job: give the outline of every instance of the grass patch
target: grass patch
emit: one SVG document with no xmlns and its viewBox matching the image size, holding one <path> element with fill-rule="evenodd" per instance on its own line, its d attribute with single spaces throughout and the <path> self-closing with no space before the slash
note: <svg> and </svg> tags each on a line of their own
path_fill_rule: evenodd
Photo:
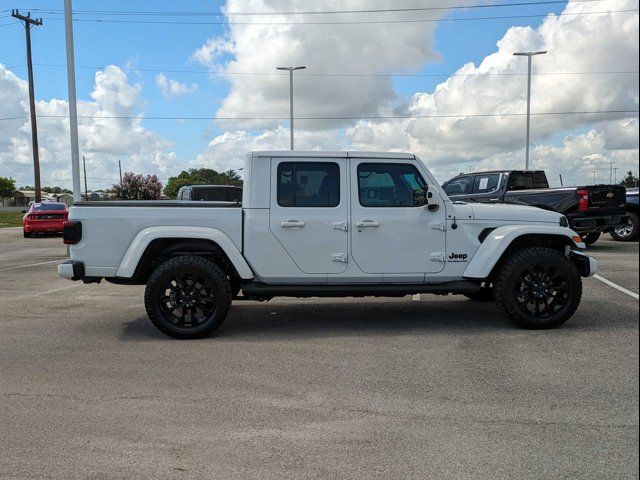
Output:
<svg viewBox="0 0 640 480">
<path fill-rule="evenodd" d="M 22 227 L 22 217 L 25 215 L 19 211 L 0 211 L 0 228 L 7 227 Z"/>
</svg>

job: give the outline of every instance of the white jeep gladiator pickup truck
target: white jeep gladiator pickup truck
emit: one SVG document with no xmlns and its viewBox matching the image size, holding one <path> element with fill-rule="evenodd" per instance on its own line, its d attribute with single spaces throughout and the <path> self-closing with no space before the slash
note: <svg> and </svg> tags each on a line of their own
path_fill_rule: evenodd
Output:
<svg viewBox="0 0 640 480">
<path fill-rule="evenodd" d="M 402 296 L 415 293 L 462 294 L 476 301 L 493 300 L 507 316 L 526 328 L 552 328 L 565 322 L 576 311 L 582 295 L 582 277 L 595 274 L 597 262 L 579 251 L 585 247 L 580 236 L 569 228 L 565 216 L 529 206 L 452 203 L 424 164 L 413 154 L 344 152 L 253 152 L 247 157 L 242 205 L 233 202 L 149 201 L 81 202 L 72 207 L 64 231 L 64 242 L 70 245 L 70 260 L 58 266 L 60 276 L 89 283 L 103 280 L 123 284 L 146 284 L 144 303 L 150 320 L 165 334 L 181 339 L 207 336 L 222 324 L 233 300 L 267 300 L 279 296 L 304 297 L 339 296 Z"/>
</svg>

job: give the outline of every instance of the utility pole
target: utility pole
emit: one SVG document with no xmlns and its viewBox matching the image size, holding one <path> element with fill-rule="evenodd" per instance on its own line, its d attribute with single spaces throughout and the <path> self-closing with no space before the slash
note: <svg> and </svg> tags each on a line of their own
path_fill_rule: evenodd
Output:
<svg viewBox="0 0 640 480">
<path fill-rule="evenodd" d="M 282 70 L 289 71 L 290 95 L 290 148 L 293 152 L 294 148 L 294 125 L 293 102 L 293 72 L 296 70 L 306 69 L 306 66 L 296 66 L 294 67 L 276 67 L 277 70 Z"/>
<path fill-rule="evenodd" d="M 118 160 L 119 168 L 119 172 L 120 184 L 122 184 L 122 175 L 121 162 L 122 161 Z"/>
<path fill-rule="evenodd" d="M 79 150 L 78 133 L 77 112 L 74 53 L 73 40 L 72 0 L 64 0 L 64 10 L 66 43 L 67 65 L 69 108 L 70 140 L 72 168 L 72 181 L 74 201 L 81 200 L 80 172 L 79 171 Z"/>
<path fill-rule="evenodd" d="M 596 185 L 596 170 L 594 170 L 592 171 L 593 175 L 593 185 Z"/>
<path fill-rule="evenodd" d="M 87 183 L 86 164 L 85 158 L 83 154 L 82 158 L 83 162 L 84 179 L 85 195 L 85 201 L 89 201 Z"/>
<path fill-rule="evenodd" d="M 17 8 L 12 11 L 12 16 L 22 21 L 25 27 L 28 75 L 29 87 L 29 97 L 32 143 L 32 149 L 34 166 L 35 188 L 35 202 L 41 202 L 41 185 L 40 176 L 39 153 L 36 115 L 35 104 L 34 85 L 32 61 L 31 50 L 31 40 L 30 31 L 33 26 L 38 26 L 42 25 L 42 19 L 31 19 L 30 12 L 25 16 L 20 14 Z"/>
<path fill-rule="evenodd" d="M 607 163 L 610 163 L 610 177 L 609 184 L 612 184 L 613 178 L 613 168 L 614 162 L 611 161 Z"/>
<path fill-rule="evenodd" d="M 530 111 L 531 89 L 532 58 L 532 56 L 546 54 L 548 51 L 536 51 L 534 52 L 517 52 L 512 55 L 517 56 L 524 56 L 528 57 L 528 65 L 527 88 L 527 103 L 526 126 L 526 152 L 525 169 L 529 171 L 529 161 L 530 139 Z"/>
</svg>

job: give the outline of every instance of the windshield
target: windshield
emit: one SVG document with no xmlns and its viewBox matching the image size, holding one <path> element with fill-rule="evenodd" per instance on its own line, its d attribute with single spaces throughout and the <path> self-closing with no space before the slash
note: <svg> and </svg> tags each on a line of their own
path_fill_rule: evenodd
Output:
<svg viewBox="0 0 640 480">
<path fill-rule="evenodd" d="M 32 211 L 46 211 L 59 210 L 61 211 L 66 210 L 66 204 L 60 203 L 34 203 L 31 208 Z"/>
</svg>

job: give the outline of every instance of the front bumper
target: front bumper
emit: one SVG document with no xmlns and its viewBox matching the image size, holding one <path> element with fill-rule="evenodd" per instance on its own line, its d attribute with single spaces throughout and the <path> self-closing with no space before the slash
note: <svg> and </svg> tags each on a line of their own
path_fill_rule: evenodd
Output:
<svg viewBox="0 0 640 480">
<path fill-rule="evenodd" d="M 570 225 L 573 230 L 579 233 L 585 233 L 606 232 L 610 231 L 619 226 L 624 225 L 628 222 L 628 217 L 625 215 L 605 215 L 607 216 L 583 217 L 575 217 L 570 220 Z"/>
<path fill-rule="evenodd" d="M 598 264 L 597 260 L 582 252 L 572 250 L 569 254 L 569 259 L 576 265 L 582 277 L 590 277 L 594 276 L 597 272 Z"/>
<path fill-rule="evenodd" d="M 79 261 L 68 260 L 58 265 L 58 275 L 63 278 L 76 281 L 81 280 L 85 278 L 85 272 L 84 263 Z"/>
</svg>

